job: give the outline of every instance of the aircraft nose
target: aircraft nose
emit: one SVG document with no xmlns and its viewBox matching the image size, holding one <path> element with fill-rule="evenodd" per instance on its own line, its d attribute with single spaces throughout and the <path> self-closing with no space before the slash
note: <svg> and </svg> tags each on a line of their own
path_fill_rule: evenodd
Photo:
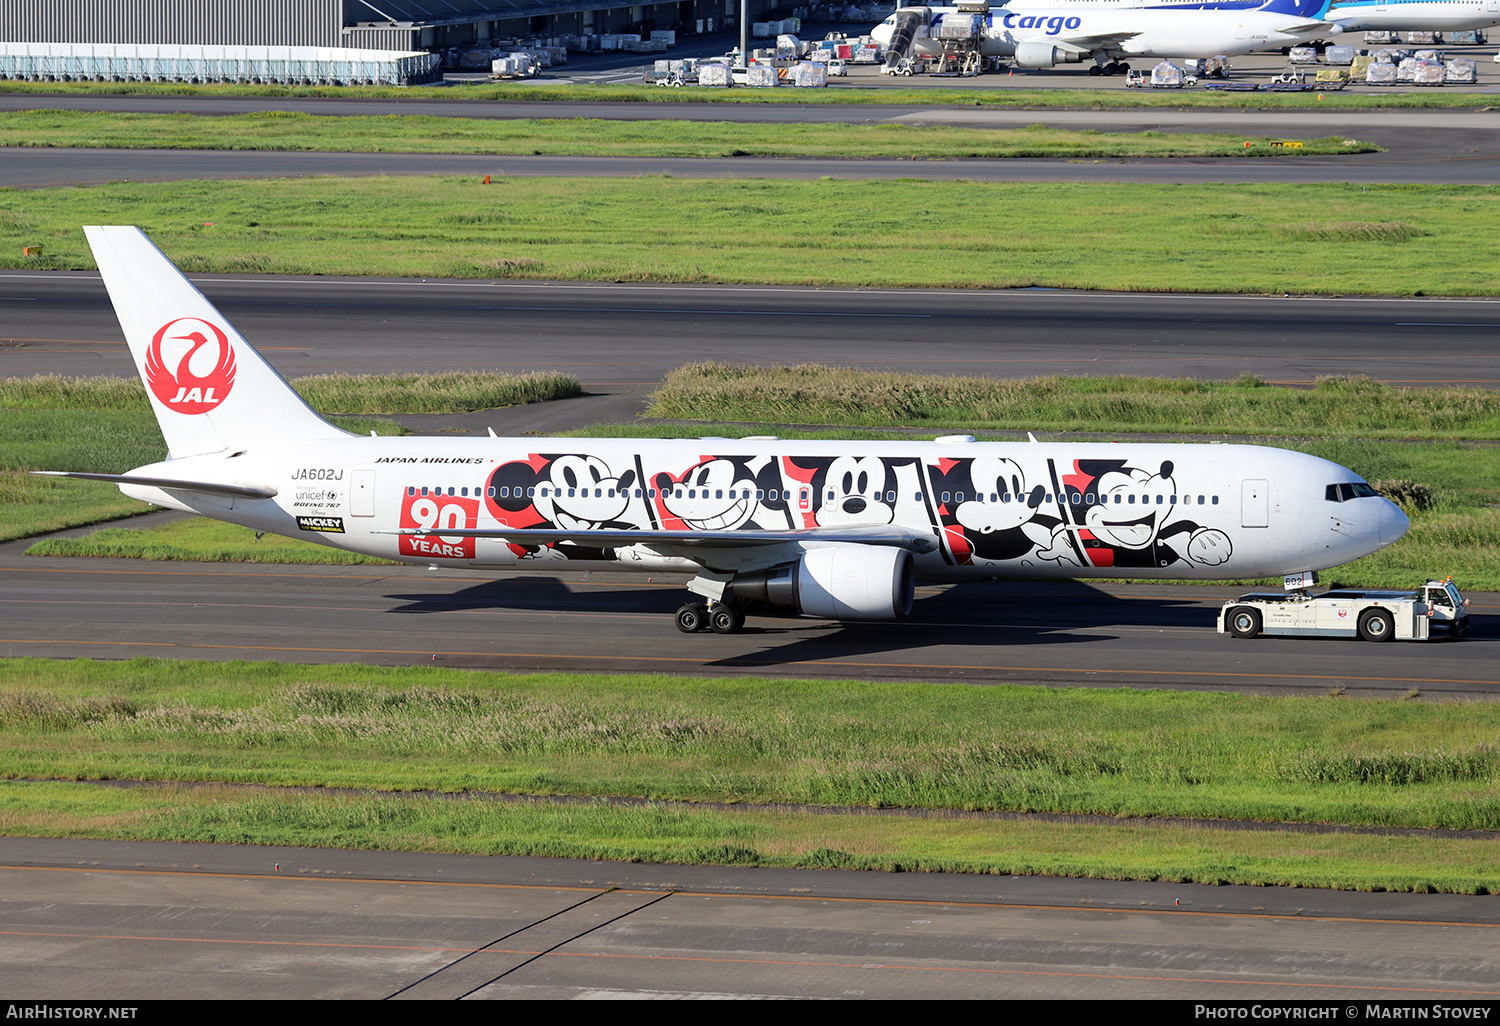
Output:
<svg viewBox="0 0 1500 1026">
<path fill-rule="evenodd" d="M 1405 535 L 1410 527 L 1410 521 L 1406 514 L 1395 504 L 1387 500 L 1383 500 L 1383 506 L 1379 516 L 1380 526 L 1380 540 L 1382 545 L 1390 545 Z"/>
</svg>

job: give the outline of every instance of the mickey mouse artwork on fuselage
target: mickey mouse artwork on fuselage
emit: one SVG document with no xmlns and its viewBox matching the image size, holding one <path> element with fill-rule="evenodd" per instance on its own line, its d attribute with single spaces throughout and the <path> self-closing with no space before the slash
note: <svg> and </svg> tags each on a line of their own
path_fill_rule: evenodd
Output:
<svg viewBox="0 0 1500 1026">
<path fill-rule="evenodd" d="M 1023 459 L 990 455 L 922 461 L 911 457 L 706 454 L 684 469 L 647 468 L 637 454 L 615 467 L 595 454 L 539 454 L 500 465 L 489 474 L 485 508 L 496 521 L 512 528 L 615 529 L 703 531 L 774 530 L 900 524 L 939 535 L 943 559 L 957 567 L 991 565 L 1166 568 L 1179 563 L 1212 566 L 1227 562 L 1233 548 L 1227 532 L 1201 523 L 1195 511 L 1217 505 L 1219 498 L 1180 491 L 1173 462 L 1164 461 L 1154 468 L 1131 466 L 1127 460 L 1074 460 L 1071 473 L 1061 472 L 1052 458 L 1029 464 Z M 517 556 L 583 558 L 583 550 L 566 545 L 517 547 Z"/>
</svg>

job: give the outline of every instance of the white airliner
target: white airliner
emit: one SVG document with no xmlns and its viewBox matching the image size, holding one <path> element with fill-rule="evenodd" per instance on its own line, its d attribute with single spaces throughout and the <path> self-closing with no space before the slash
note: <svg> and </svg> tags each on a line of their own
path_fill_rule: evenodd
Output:
<svg viewBox="0 0 1500 1026">
<path fill-rule="evenodd" d="M 1337 32 L 1374 31 L 1439 31 L 1448 32 L 1478 29 L 1500 24 L 1500 0 L 1334 0 L 1321 18 L 1337 27 Z M 1184 9 L 1250 10 L 1259 6 L 1262 0 L 1028 0 L 1027 7 L 1067 10 L 1082 8 L 1179 10 Z"/>
<path fill-rule="evenodd" d="M 1265 0 L 1252 4 L 1215 6 L 1211 3 L 1163 8 L 1104 2 L 1069 5 L 1065 14 L 1055 0 L 1033 3 L 1013 3 L 981 13 L 943 6 L 901 8 L 870 32 L 883 49 L 903 55 L 908 45 L 918 57 L 942 54 L 943 22 L 951 20 L 970 26 L 978 18 L 981 30 L 980 52 L 987 56 L 1012 57 L 1019 68 L 1040 68 L 1094 61 L 1089 73 L 1116 74 L 1129 69 L 1124 61 L 1130 57 L 1159 58 L 1240 54 L 1255 50 L 1298 45 L 1342 31 L 1322 17 L 1330 0 Z"/>
<path fill-rule="evenodd" d="M 746 609 L 770 607 L 838 620 L 883 620 L 910 613 L 915 583 L 1019 577 L 1243 578 L 1324 569 L 1376 551 L 1404 535 L 1408 518 L 1351 471 L 1322 459 L 1270 447 L 1203 444 L 998 443 L 957 436 L 930 442 L 795 441 L 770 438 L 645 439 L 360 437 L 338 429 L 317 415 L 143 234 L 134 227 L 86 227 L 93 252 L 169 449 L 168 460 L 122 474 L 60 474 L 113 482 L 128 496 L 252 528 L 397 560 L 461 568 L 567 568 L 692 572 L 691 599 L 676 613 L 679 630 L 738 631 Z"/>
<path fill-rule="evenodd" d="M 1478 29 L 1500 24 L 1500 0 L 1336 0 L 1326 17 L 1347 31 L 1436 31 L 1451 32 Z"/>
</svg>

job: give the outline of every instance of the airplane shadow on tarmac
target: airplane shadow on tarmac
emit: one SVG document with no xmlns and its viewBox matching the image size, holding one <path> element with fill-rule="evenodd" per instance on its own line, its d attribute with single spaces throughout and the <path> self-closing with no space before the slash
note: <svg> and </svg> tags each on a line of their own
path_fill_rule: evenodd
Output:
<svg viewBox="0 0 1500 1026">
<path fill-rule="evenodd" d="M 981 582 L 957 584 L 918 597 L 911 616 L 898 622 L 834 622 L 797 619 L 782 621 L 797 626 L 788 643 L 733 655 L 708 663 L 714 666 L 770 665 L 898 652 L 920 663 L 922 650 L 943 646 L 999 648 L 1085 644 L 1115 640 L 1107 628 L 1119 625 L 1172 627 L 1204 625 L 1203 607 L 1176 598 L 1120 598 L 1079 582 Z"/>
<path fill-rule="evenodd" d="M 1176 628 L 1213 626 L 1213 613 L 1200 602 L 1165 595 L 1122 597 L 1078 581 L 1003 581 L 966 583 L 920 591 L 911 617 L 897 622 L 838 622 L 751 613 L 738 637 L 743 643 L 723 658 L 706 663 L 715 666 L 769 665 L 894 652 L 914 653 L 933 646 L 954 645 L 995 647 L 1074 644 L 1113 640 L 1112 626 Z M 450 593 L 388 596 L 405 604 L 392 611 L 405 614 L 428 615 L 496 608 L 541 611 L 604 613 L 660 613 L 664 643 L 678 638 L 670 616 L 689 595 L 675 588 L 592 585 L 573 591 L 565 581 L 540 575 L 481 582 Z"/>
</svg>

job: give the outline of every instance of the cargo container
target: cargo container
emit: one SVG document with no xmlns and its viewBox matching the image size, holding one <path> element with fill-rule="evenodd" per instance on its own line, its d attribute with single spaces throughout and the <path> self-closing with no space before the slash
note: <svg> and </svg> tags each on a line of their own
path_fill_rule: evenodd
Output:
<svg viewBox="0 0 1500 1026">
<path fill-rule="evenodd" d="M 1168 61 L 1163 61 L 1152 67 L 1150 84 L 1152 88 L 1182 88 L 1184 81 L 1184 70 L 1179 66 Z"/>
<path fill-rule="evenodd" d="M 794 86 L 804 88 L 822 88 L 827 86 L 828 65 L 821 62 L 806 62 L 797 65 L 792 70 L 791 82 Z"/>
<path fill-rule="evenodd" d="M 1473 84 L 1477 82 L 1477 65 L 1472 59 L 1460 57 L 1445 61 L 1445 84 Z"/>
<path fill-rule="evenodd" d="M 1427 61 L 1416 61 L 1412 80 L 1415 85 L 1422 86 L 1441 86 L 1445 84 L 1446 78 L 1446 69 L 1443 63 L 1436 61 Z"/>
</svg>

